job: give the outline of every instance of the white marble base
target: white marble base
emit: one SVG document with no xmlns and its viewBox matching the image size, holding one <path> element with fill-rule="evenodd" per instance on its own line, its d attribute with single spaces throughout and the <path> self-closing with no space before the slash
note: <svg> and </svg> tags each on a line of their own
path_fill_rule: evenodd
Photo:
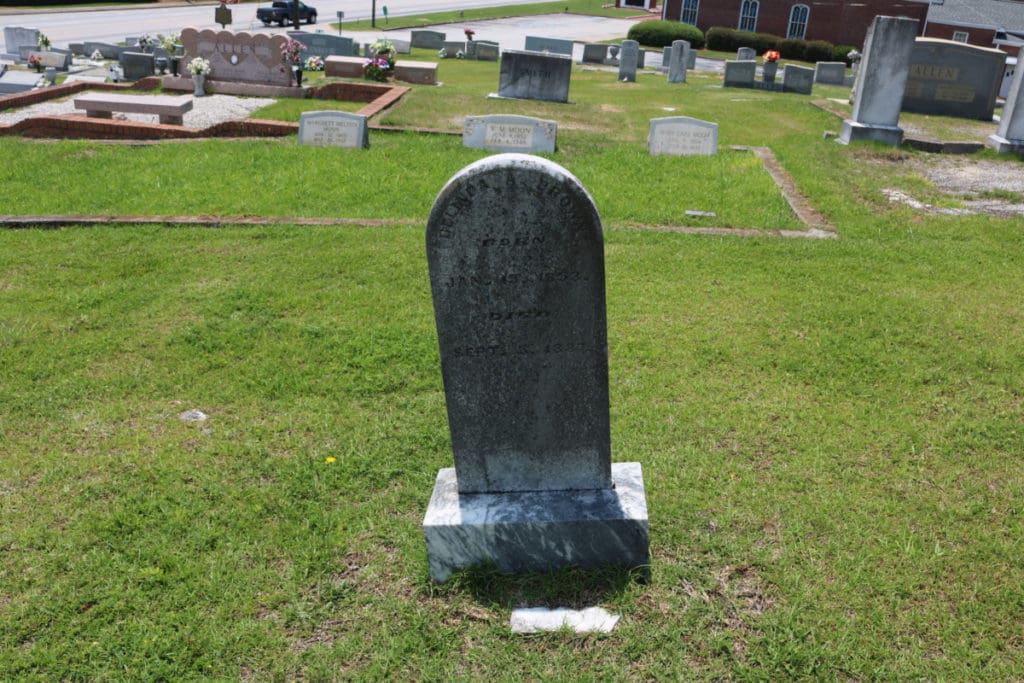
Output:
<svg viewBox="0 0 1024 683">
<path fill-rule="evenodd" d="M 442 583 L 457 569 L 492 561 L 500 571 L 511 573 L 552 570 L 570 566 L 589 568 L 608 566 L 646 569 L 649 562 L 648 514 L 640 463 L 613 463 L 612 468 L 613 489 L 592 490 L 459 494 L 454 467 L 439 471 L 431 500 L 423 522 L 431 579 Z"/>
<path fill-rule="evenodd" d="M 993 149 L 999 154 L 1024 153 L 1024 140 L 1011 140 L 994 134 L 989 136 L 986 145 Z"/>
</svg>

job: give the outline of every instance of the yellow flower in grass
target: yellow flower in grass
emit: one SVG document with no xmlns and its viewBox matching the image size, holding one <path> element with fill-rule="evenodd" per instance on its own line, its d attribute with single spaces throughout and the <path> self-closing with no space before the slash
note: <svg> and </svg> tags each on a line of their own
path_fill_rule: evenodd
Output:
<svg viewBox="0 0 1024 683">
<path fill-rule="evenodd" d="M 336 458 L 333 456 L 329 456 L 325 458 L 325 463 L 330 464 L 332 464 L 336 462 Z"/>
</svg>

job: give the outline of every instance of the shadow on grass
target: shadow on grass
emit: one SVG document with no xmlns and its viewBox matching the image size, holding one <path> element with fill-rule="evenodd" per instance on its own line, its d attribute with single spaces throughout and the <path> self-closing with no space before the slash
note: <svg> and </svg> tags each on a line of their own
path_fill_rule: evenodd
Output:
<svg viewBox="0 0 1024 683">
<path fill-rule="evenodd" d="M 613 600 L 626 591 L 633 584 L 647 584 L 650 579 L 648 567 L 634 569 L 614 568 L 587 569 L 569 568 L 543 573 L 505 574 L 492 565 L 479 565 L 455 572 L 444 585 L 435 586 L 434 590 L 447 594 L 463 593 L 471 595 L 476 602 L 484 606 L 509 609 L 524 606 L 581 609 Z"/>
</svg>

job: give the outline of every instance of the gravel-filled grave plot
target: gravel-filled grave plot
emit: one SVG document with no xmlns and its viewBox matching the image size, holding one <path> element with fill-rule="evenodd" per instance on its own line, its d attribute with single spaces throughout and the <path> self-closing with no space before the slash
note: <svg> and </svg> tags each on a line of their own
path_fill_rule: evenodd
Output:
<svg viewBox="0 0 1024 683">
<path fill-rule="evenodd" d="M 222 122 L 247 118 L 254 111 L 268 105 L 273 104 L 276 100 L 269 98 L 239 97 L 227 95 L 212 94 L 207 96 L 194 98 L 192 110 L 183 116 L 183 126 L 188 128 L 203 129 Z M 81 93 L 61 99 L 48 101 L 11 111 L 0 112 L 0 124 L 12 124 L 22 120 L 35 117 L 74 114 L 84 115 L 85 111 L 74 108 L 74 100 Z M 151 123 L 158 123 L 158 116 L 151 114 L 114 113 L 113 120 L 132 121 Z"/>
</svg>

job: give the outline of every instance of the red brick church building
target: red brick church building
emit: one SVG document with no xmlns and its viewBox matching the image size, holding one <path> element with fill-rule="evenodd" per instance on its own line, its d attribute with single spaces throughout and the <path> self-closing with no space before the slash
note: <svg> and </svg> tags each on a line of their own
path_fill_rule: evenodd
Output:
<svg viewBox="0 0 1024 683">
<path fill-rule="evenodd" d="M 662 18 L 692 24 L 706 32 L 710 27 L 719 26 L 809 40 L 823 40 L 839 45 L 861 46 L 869 26 L 876 15 L 906 16 L 920 21 L 919 33 L 923 36 L 950 39 L 990 48 L 997 47 L 1014 56 L 1024 44 L 1024 0 L 931 0 L 854 0 L 663 0 Z M 653 0 L 634 0 L 634 2 L 649 2 Z"/>
</svg>

